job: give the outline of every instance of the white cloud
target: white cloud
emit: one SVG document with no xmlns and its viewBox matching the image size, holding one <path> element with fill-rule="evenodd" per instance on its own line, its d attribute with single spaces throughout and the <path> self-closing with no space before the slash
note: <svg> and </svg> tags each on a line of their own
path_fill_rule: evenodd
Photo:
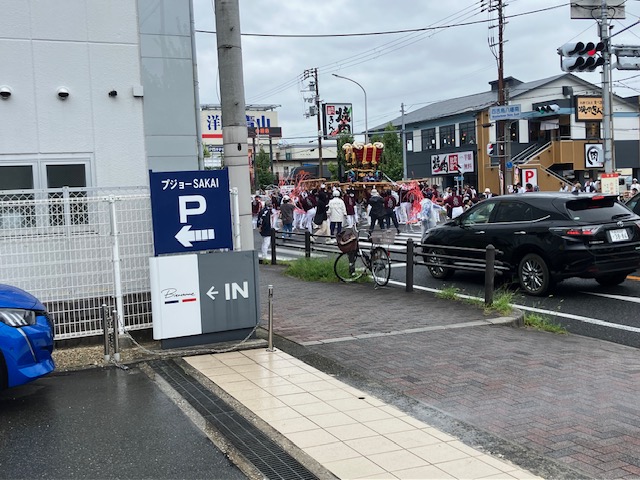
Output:
<svg viewBox="0 0 640 480">
<path fill-rule="evenodd" d="M 300 90 L 304 85 L 296 80 L 307 69 L 318 67 L 320 96 L 323 101 L 353 103 L 355 131 L 364 131 L 364 95 L 357 85 L 330 75 L 336 73 L 354 79 L 366 89 L 368 103 L 368 124 L 370 128 L 398 117 L 402 102 L 409 112 L 435 101 L 487 91 L 489 82 L 497 79 L 497 63 L 488 45 L 489 28 L 487 22 L 418 33 L 358 37 L 302 38 L 242 37 L 245 95 L 246 103 L 276 104 L 284 136 L 292 141 L 311 141 L 316 134 L 316 119 L 302 117 L 306 107 Z M 475 0 L 430 0 L 362 1 L 240 0 L 241 27 L 242 33 L 288 34 L 335 34 L 397 30 L 483 21 L 488 19 L 488 12 L 480 12 L 481 1 Z M 505 8 L 508 23 L 504 35 L 504 74 L 527 82 L 562 73 L 556 48 L 569 41 L 598 41 L 596 21 L 570 19 L 569 2 L 560 0 L 511 0 Z M 216 35 L 199 33 L 197 39 L 200 97 L 202 103 L 218 103 Z M 214 0 L 195 0 L 196 29 L 215 30 Z M 625 20 L 613 21 L 614 33 L 638 20 L 640 4 L 627 2 Z M 616 81 L 633 77 L 636 72 L 613 70 L 615 93 L 625 96 L 638 94 L 633 90 L 621 89 Z M 632 28 L 612 40 L 614 44 L 640 45 L 640 38 Z M 598 72 L 580 75 L 596 85 L 601 81 Z M 624 81 L 627 86 L 640 89 L 640 77 Z M 525 13 L 546 8 L 550 10 L 529 14 Z"/>
</svg>

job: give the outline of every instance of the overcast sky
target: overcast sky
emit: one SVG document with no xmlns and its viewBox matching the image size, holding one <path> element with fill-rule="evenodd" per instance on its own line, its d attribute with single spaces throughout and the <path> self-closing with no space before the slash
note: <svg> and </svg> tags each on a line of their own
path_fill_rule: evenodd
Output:
<svg viewBox="0 0 640 480">
<path fill-rule="evenodd" d="M 306 38 L 256 37 L 242 35 L 242 47 L 246 104 L 279 104 L 277 109 L 284 139 L 289 143 L 306 143 L 317 138 L 316 117 L 305 118 L 304 113 L 311 104 L 305 103 L 302 91 L 308 84 L 300 79 L 305 69 L 318 68 L 320 97 L 323 102 L 353 103 L 354 132 L 364 132 L 364 93 L 356 84 L 330 75 L 334 73 L 356 80 L 367 92 L 368 128 L 386 123 L 400 115 L 401 103 L 409 113 L 430 103 L 489 90 L 488 82 L 497 80 L 497 63 L 489 46 L 488 37 L 494 36 L 497 43 L 497 29 L 489 29 L 489 12 L 481 11 L 487 0 L 244 0 L 240 0 L 241 32 L 267 34 L 314 34 L 333 35 L 437 27 L 444 27 L 420 32 L 352 37 Z M 570 19 L 569 0 L 509 0 L 504 10 L 507 21 L 504 37 L 504 74 L 526 82 L 561 74 L 556 48 L 567 42 L 599 40 L 596 21 Z M 201 103 L 220 104 L 215 34 L 196 33 Z M 613 91 L 623 97 L 640 93 L 640 71 L 623 71 L 613 70 Z M 214 0 L 194 0 L 197 30 L 215 30 Z M 640 20 L 640 0 L 627 0 L 625 20 L 612 20 L 613 34 Z M 614 45 L 640 45 L 640 24 L 612 38 Z M 600 85 L 602 75 L 594 72 L 578 75 L 590 82 Z"/>
</svg>

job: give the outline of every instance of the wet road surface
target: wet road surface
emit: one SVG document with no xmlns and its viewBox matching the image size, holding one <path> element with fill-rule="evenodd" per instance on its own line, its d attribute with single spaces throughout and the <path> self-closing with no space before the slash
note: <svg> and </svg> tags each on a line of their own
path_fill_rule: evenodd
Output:
<svg viewBox="0 0 640 480">
<path fill-rule="evenodd" d="M 164 479 L 189 478 L 208 478 L 241 479 L 246 478 L 240 471 L 174 403 L 146 375 L 136 368 L 126 371 L 110 368 L 80 371 L 54 375 L 40 379 L 31 384 L 0 393 L 0 478 L 58 478 L 81 479 L 151 478 Z"/>
</svg>

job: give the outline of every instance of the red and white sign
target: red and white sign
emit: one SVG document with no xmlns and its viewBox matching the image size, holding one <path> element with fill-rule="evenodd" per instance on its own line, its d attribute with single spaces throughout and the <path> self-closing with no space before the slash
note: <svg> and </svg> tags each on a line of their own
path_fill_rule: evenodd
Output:
<svg viewBox="0 0 640 480">
<path fill-rule="evenodd" d="M 470 173 L 474 172 L 474 165 L 473 152 L 469 151 L 470 152 L 462 152 L 447 154 L 433 155 L 431 156 L 432 168 L 432 174 L 439 175 L 461 173 Z"/>
<path fill-rule="evenodd" d="M 530 184 L 534 187 L 538 185 L 538 180 L 537 169 L 522 169 L 522 185 L 525 186 L 529 183 Z"/>
<path fill-rule="evenodd" d="M 601 193 L 606 194 L 619 195 L 619 184 L 618 180 L 619 174 L 617 173 L 603 173 L 601 176 Z"/>
</svg>

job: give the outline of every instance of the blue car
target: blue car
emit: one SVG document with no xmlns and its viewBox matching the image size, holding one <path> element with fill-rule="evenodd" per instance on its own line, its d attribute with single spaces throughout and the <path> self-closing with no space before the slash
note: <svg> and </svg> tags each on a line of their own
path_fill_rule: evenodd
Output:
<svg viewBox="0 0 640 480">
<path fill-rule="evenodd" d="M 45 306 L 34 296 L 16 287 L 0 284 L 0 390 L 28 383 L 53 371 L 55 366 L 52 356 L 54 345 L 54 328 L 53 323 L 47 314 Z"/>
</svg>

